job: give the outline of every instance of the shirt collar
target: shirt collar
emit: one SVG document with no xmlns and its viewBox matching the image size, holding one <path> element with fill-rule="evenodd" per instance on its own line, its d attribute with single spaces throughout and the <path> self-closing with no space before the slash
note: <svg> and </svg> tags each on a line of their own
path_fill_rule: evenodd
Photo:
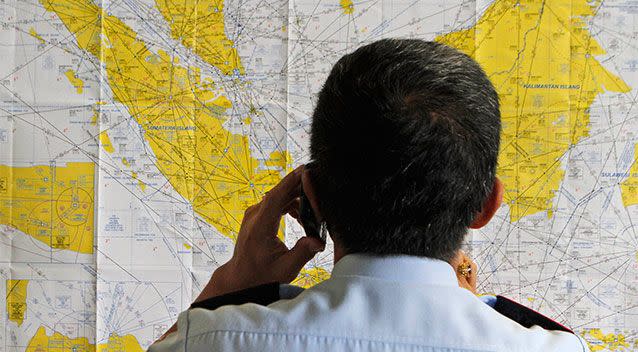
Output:
<svg viewBox="0 0 638 352">
<path fill-rule="evenodd" d="M 458 282 L 454 271 L 451 265 L 444 261 L 437 259 L 406 255 L 388 255 L 384 256 L 357 253 L 344 255 L 334 266 L 331 277 L 365 276 L 385 279 L 391 281 L 407 281 L 417 283 L 421 283 L 446 286 L 458 286 Z"/>
</svg>

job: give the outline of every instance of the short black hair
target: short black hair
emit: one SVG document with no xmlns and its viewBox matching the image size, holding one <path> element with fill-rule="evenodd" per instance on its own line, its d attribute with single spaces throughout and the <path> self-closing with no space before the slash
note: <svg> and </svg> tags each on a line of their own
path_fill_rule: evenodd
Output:
<svg viewBox="0 0 638 352">
<path fill-rule="evenodd" d="M 347 253 L 367 253 L 380 255 L 403 254 L 450 260 L 460 247 L 469 226 L 490 193 L 494 183 L 501 129 L 498 95 L 482 68 L 470 57 L 446 45 L 415 39 L 384 39 L 364 46 L 342 57 L 333 67 L 319 94 L 313 117 L 311 132 L 311 157 L 315 163 L 311 173 L 319 200 L 319 208 L 331 234 L 343 247 Z"/>
</svg>

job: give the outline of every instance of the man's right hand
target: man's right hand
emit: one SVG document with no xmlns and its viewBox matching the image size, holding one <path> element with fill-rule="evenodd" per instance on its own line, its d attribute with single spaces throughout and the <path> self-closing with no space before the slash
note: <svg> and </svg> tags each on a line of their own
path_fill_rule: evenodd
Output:
<svg viewBox="0 0 638 352">
<path fill-rule="evenodd" d="M 457 278 L 460 287 L 466 288 L 475 294 L 477 294 L 477 273 L 478 269 L 476 264 L 463 250 L 459 250 L 454 258 L 450 262 L 450 264 L 453 268 L 457 276 Z M 462 268 L 467 268 L 469 265 L 469 273 L 464 274 Z"/>
</svg>

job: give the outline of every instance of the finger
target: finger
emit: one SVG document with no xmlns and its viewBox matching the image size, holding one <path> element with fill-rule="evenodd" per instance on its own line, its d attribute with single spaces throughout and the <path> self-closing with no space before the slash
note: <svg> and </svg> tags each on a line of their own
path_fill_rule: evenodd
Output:
<svg viewBox="0 0 638 352">
<path fill-rule="evenodd" d="M 283 209 L 283 213 L 291 215 L 294 218 L 298 220 L 300 216 L 299 211 L 301 203 L 301 199 L 298 197 L 296 198 L 295 198 Z"/>
<path fill-rule="evenodd" d="M 284 280 L 288 282 L 292 281 L 297 276 L 299 272 L 309 260 L 313 258 L 317 253 L 325 248 L 325 244 L 320 241 L 319 239 L 305 236 L 299 239 L 293 247 L 279 259 L 278 264 L 280 272 L 284 275 Z"/>
<path fill-rule="evenodd" d="M 468 277 L 468 281 L 471 287 L 475 290 L 476 290 L 478 269 L 477 264 L 470 260 L 471 274 L 469 278 Z"/>
<path fill-rule="evenodd" d="M 465 252 L 462 250 L 458 250 L 454 256 L 449 262 L 451 266 L 452 266 L 456 269 L 463 261 L 465 257 Z"/>
<path fill-rule="evenodd" d="M 244 214 L 244 218 L 253 216 L 257 211 L 259 208 L 261 203 L 256 203 L 258 204 L 254 204 L 245 209 Z"/>
<path fill-rule="evenodd" d="M 261 209 L 266 215 L 271 216 L 282 215 L 284 207 L 290 203 L 295 198 L 300 196 L 301 174 L 303 166 L 300 166 L 286 176 L 276 185 L 269 191 L 264 196 Z"/>
<path fill-rule="evenodd" d="M 459 282 L 459 286 L 462 288 L 468 289 L 468 290 L 472 291 L 472 288 L 467 280 L 463 277 L 459 277 L 458 282 Z"/>
</svg>

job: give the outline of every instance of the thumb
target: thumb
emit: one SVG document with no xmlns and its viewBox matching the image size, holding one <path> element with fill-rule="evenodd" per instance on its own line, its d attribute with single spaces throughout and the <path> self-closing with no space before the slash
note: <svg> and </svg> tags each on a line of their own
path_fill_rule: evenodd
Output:
<svg viewBox="0 0 638 352">
<path fill-rule="evenodd" d="M 294 246 L 285 254 L 280 259 L 280 264 L 281 271 L 285 276 L 287 281 L 292 281 L 307 262 L 315 256 L 317 252 L 321 251 L 325 248 L 325 244 L 317 238 L 305 236 L 298 240 Z"/>
</svg>

